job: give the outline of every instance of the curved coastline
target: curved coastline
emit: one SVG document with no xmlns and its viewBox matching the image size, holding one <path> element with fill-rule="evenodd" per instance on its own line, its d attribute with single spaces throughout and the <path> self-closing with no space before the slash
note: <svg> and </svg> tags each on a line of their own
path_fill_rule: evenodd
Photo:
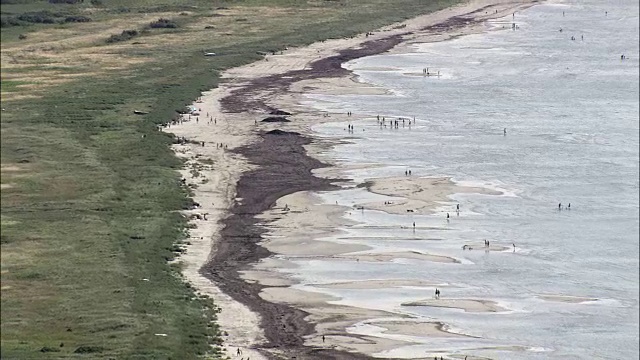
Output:
<svg viewBox="0 0 640 360">
<path fill-rule="evenodd" d="M 210 295 L 221 308 L 220 325 L 229 335 L 225 341 L 228 354 L 238 348 L 255 359 L 297 356 L 307 359 L 350 358 L 365 358 L 381 349 L 393 348 L 398 343 L 374 344 L 381 339 L 349 334 L 345 329 L 356 322 L 389 314 L 353 308 L 346 310 L 314 300 L 302 307 L 294 301 L 273 301 L 281 291 L 267 290 L 271 295 L 264 299 L 265 289 L 273 288 L 279 275 L 269 274 L 269 267 L 288 266 L 287 261 L 256 267 L 251 264 L 264 265 L 276 252 L 265 242 L 266 234 L 278 234 L 278 230 L 264 226 L 286 221 L 290 207 L 279 200 L 286 196 L 292 201 L 301 200 L 302 208 L 315 205 L 307 199 L 300 200 L 300 192 L 330 190 L 342 181 L 337 179 L 314 176 L 314 170 L 328 167 L 319 152 L 333 145 L 329 142 L 311 139 L 311 126 L 336 119 L 301 105 L 301 92 L 331 78 L 331 85 L 342 84 L 345 90 L 355 85 L 363 88 L 342 65 L 345 61 L 393 50 L 412 42 L 440 41 L 463 34 L 486 30 L 481 25 L 490 18 L 504 16 L 531 5 L 534 1 L 511 2 L 486 0 L 471 2 L 417 18 L 382 29 L 370 36 L 361 35 L 355 38 L 330 40 L 299 49 L 292 49 L 281 55 L 267 56 L 264 61 L 233 69 L 225 73 L 226 78 L 235 80 L 204 94 L 194 105 L 216 118 L 216 125 L 188 122 L 171 126 L 167 131 L 208 145 L 202 147 L 187 143 L 175 146 L 174 150 L 192 166 L 200 159 L 213 159 L 214 165 L 195 175 L 189 167 L 182 172 L 184 179 L 194 186 L 194 198 L 202 207 L 189 212 L 209 215 L 203 220 L 194 220 L 195 227 L 190 233 L 192 241 L 181 260 L 185 265 L 184 275 L 200 292 Z M 292 124 L 258 124 L 260 120 L 276 108 L 294 113 Z M 326 347 L 318 336 L 320 332 L 346 340 Z M 316 238 L 327 234 L 328 229 L 304 229 Z M 301 236 L 300 228 L 290 229 L 289 236 Z M 357 337 L 365 346 L 348 346 Z M 329 317 L 340 317 L 341 321 L 326 322 Z M 345 211 L 344 206 L 336 206 L 332 211 Z M 251 282 L 243 275 L 253 271 Z M 273 133 L 273 129 L 283 129 L 285 133 Z M 485 14 L 487 8 L 498 13 Z M 357 250 L 346 249 L 341 255 Z"/>
</svg>

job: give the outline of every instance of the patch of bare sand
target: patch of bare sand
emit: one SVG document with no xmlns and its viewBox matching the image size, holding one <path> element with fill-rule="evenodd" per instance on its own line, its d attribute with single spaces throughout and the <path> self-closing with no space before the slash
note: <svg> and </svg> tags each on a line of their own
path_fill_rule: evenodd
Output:
<svg viewBox="0 0 640 360">
<path fill-rule="evenodd" d="M 442 322 L 428 322 L 406 321 L 376 321 L 374 322 L 368 322 L 368 324 L 387 329 L 382 333 L 390 334 L 405 335 L 419 337 L 440 337 L 463 338 L 474 337 L 470 335 L 456 333 L 449 331 L 448 326 Z"/>
<path fill-rule="evenodd" d="M 559 302 L 576 304 L 580 303 L 597 301 L 599 299 L 595 298 L 564 295 L 541 295 L 537 297 L 545 301 Z"/>
<path fill-rule="evenodd" d="M 296 282 L 279 274 L 272 271 L 262 270 L 258 270 L 255 268 L 252 270 L 241 271 L 241 277 L 246 281 L 250 283 L 259 283 L 262 285 L 272 287 L 277 287 L 290 286 L 296 284 Z"/>
<path fill-rule="evenodd" d="M 323 204 L 319 198 L 310 192 L 298 192 L 280 198 L 270 210 L 257 217 L 265 222 L 264 227 L 268 229 L 268 233 L 264 237 L 262 245 L 274 253 L 287 256 L 296 257 L 331 256 L 358 251 L 369 250 L 368 246 L 343 243 L 339 244 L 332 242 L 317 239 L 339 232 L 335 229 L 341 225 L 345 225 L 349 223 L 342 217 L 343 211 L 348 208 L 335 205 Z"/>
<path fill-rule="evenodd" d="M 210 254 L 214 253 L 221 229 L 220 223 L 235 200 L 235 186 L 242 172 L 252 168 L 244 160 L 222 148 L 218 148 L 216 144 L 223 143 L 232 148 L 251 142 L 253 132 L 243 124 L 242 119 L 230 114 L 221 114 L 218 99 L 222 97 L 224 89 L 219 88 L 203 94 L 202 102 L 194 103 L 202 112 L 218 119 L 216 125 L 207 121 L 186 121 L 180 124 L 170 125 L 165 131 L 173 133 L 177 136 L 200 142 L 204 140 L 205 146 L 189 143 L 174 145 L 173 149 L 177 156 L 186 160 L 185 167 L 181 172 L 186 184 L 194 189 L 194 199 L 200 206 L 193 210 L 185 211 L 185 215 L 200 215 L 200 219 L 194 217 L 190 222 L 194 227 L 189 231 L 190 239 L 185 252 L 176 260 L 182 264 L 183 274 L 188 282 L 194 286 L 198 292 L 210 296 L 221 310 L 217 317 L 218 324 L 228 334 L 224 339 L 223 347 L 227 355 L 232 356 L 239 347 L 249 358 L 261 360 L 266 358 L 253 348 L 264 340 L 264 335 L 259 327 L 260 319 L 258 315 L 220 290 L 216 285 L 200 273 L 200 268 L 209 260 Z M 208 164 L 202 164 L 205 158 Z"/>
<path fill-rule="evenodd" d="M 399 316 L 387 312 L 340 305 L 322 304 L 315 306 L 302 308 L 309 313 L 308 320 L 316 325 L 316 334 L 310 335 L 306 337 L 305 345 L 319 347 L 327 347 L 368 354 L 372 354 L 385 350 L 402 346 L 411 345 L 413 342 L 388 339 L 383 337 L 377 337 L 350 333 L 346 330 L 352 326 L 370 319 L 391 318 L 397 319 Z M 324 342 L 322 336 L 326 336 Z"/>
<path fill-rule="evenodd" d="M 15 185 L 11 184 L 5 183 L 7 184 L 0 184 L 0 189 L 4 190 L 5 189 L 9 189 L 15 187 L 13 186 Z"/>
<path fill-rule="evenodd" d="M 398 259 L 409 259 L 445 263 L 460 263 L 460 261 L 454 258 L 446 256 L 429 254 L 416 251 L 402 251 L 398 252 L 370 253 L 364 253 L 346 254 L 337 256 L 335 257 L 340 258 L 368 262 L 389 262 Z"/>
<path fill-rule="evenodd" d="M 308 320 L 316 324 L 317 333 L 306 337 L 305 344 L 311 346 L 329 347 L 342 350 L 362 352 L 378 352 L 393 347 L 410 344 L 409 342 L 381 338 L 370 336 L 354 334 L 345 331 L 345 329 L 368 319 L 389 317 L 393 314 L 382 311 L 346 306 L 329 304 L 328 302 L 340 299 L 326 294 L 301 290 L 288 287 L 271 287 L 263 289 L 259 296 L 268 301 L 289 304 L 309 313 Z"/>
<path fill-rule="evenodd" d="M 6 164 L 0 166 L 0 171 L 3 172 L 17 172 L 24 171 L 27 170 L 23 167 L 22 167 L 15 165 L 6 165 Z"/>
<path fill-rule="evenodd" d="M 410 342 L 394 340 L 386 338 L 352 334 L 341 332 L 337 327 L 335 333 L 328 329 L 324 329 L 322 324 L 317 325 L 318 333 L 322 333 L 325 330 L 329 330 L 325 336 L 325 341 L 322 341 L 322 336 L 318 336 L 305 340 L 305 345 L 315 347 L 331 348 L 353 352 L 362 353 L 377 353 L 385 350 L 414 344 Z"/>
<path fill-rule="evenodd" d="M 38 99 L 42 97 L 42 95 L 26 94 L 21 94 L 17 92 L 5 92 L 3 93 L 2 94 L 2 103 L 6 103 L 11 101 L 15 101 L 29 99 Z"/>
<path fill-rule="evenodd" d="M 501 195 L 502 193 L 494 190 L 478 187 L 468 187 L 456 185 L 450 178 L 425 178 L 409 176 L 368 180 L 364 183 L 370 192 L 383 195 L 400 198 L 385 202 L 372 202 L 359 205 L 371 210 L 377 210 L 395 214 L 406 214 L 407 212 L 420 213 L 430 213 L 443 202 L 450 201 L 449 196 L 456 193 L 472 193 L 488 195 Z"/>
<path fill-rule="evenodd" d="M 360 83 L 354 75 L 350 77 L 324 78 L 309 80 L 304 80 L 294 83 L 290 88 L 293 92 L 318 94 L 341 95 L 388 95 L 392 93 L 389 90 L 373 85 L 361 82 Z"/>
<path fill-rule="evenodd" d="M 313 284 L 314 287 L 332 289 L 381 289 L 410 286 L 417 287 L 432 287 L 440 284 L 419 280 L 409 279 L 392 279 L 386 280 L 372 280 L 350 281 L 327 283 L 323 283 Z"/>
<path fill-rule="evenodd" d="M 466 312 L 502 312 L 508 310 L 499 306 L 498 306 L 496 302 L 488 300 L 462 299 L 444 299 L 427 299 L 411 302 L 402 303 L 401 306 L 424 306 L 431 307 L 454 308 L 463 310 Z"/>
<path fill-rule="evenodd" d="M 300 290 L 290 287 L 271 287 L 269 288 L 265 288 L 260 292 L 260 296 L 264 299 L 270 302 L 276 302 L 294 304 L 300 306 L 314 306 L 321 305 L 327 302 L 339 300 L 338 298 L 325 294 Z"/>
</svg>

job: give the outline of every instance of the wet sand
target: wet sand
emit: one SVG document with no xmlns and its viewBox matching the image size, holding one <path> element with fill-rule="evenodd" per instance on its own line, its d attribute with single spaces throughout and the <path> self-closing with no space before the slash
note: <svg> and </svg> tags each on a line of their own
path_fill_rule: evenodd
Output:
<svg viewBox="0 0 640 360">
<path fill-rule="evenodd" d="M 581 297 L 577 296 L 561 295 L 540 295 L 539 298 L 543 300 L 555 302 L 569 303 L 576 304 L 587 302 L 591 302 L 599 300 L 597 298 Z"/>
<path fill-rule="evenodd" d="M 466 312 L 497 312 L 508 311 L 505 308 L 498 306 L 496 302 L 488 300 L 464 299 L 453 299 L 441 298 L 439 299 L 427 299 L 418 301 L 402 303 L 402 306 L 417 306 L 436 307 L 460 309 Z"/>
</svg>

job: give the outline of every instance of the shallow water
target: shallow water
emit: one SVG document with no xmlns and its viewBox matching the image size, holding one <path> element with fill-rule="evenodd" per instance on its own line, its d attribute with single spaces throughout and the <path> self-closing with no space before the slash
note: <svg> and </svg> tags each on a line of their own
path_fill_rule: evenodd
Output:
<svg viewBox="0 0 640 360">
<path fill-rule="evenodd" d="M 347 64 L 362 80 L 393 90 L 394 96 L 311 96 L 309 101 L 322 110 L 369 115 L 368 119 L 353 122 L 355 133 L 347 136 L 345 121 L 316 127 L 318 136 L 352 139 L 352 143 L 336 147 L 329 155 L 346 165 L 366 163 L 380 166 L 347 173 L 358 182 L 366 178 L 401 176 L 407 168 L 416 176 L 448 176 L 463 185 L 482 186 L 503 191 L 503 196 L 456 194 L 433 215 L 393 215 L 371 211 L 352 211 L 345 216 L 359 223 L 338 236 L 340 241 L 366 244 L 381 252 L 411 250 L 454 257 L 462 263 L 442 263 L 403 259 L 382 263 L 319 260 L 297 261 L 299 268 L 288 270 L 304 284 L 365 279 L 416 279 L 441 284 L 443 297 L 495 300 L 509 311 L 494 313 L 477 313 L 441 308 L 400 306 L 404 302 L 432 297 L 434 287 L 409 287 L 370 290 L 314 289 L 341 297 L 339 303 L 412 315 L 420 319 L 443 321 L 456 331 L 480 338 L 431 338 L 399 337 L 420 343 L 379 354 L 383 357 L 411 358 L 451 353 L 513 359 L 561 358 L 566 359 L 617 359 L 638 357 L 639 221 L 638 1 L 623 0 L 612 5 L 602 1 L 591 0 L 538 5 L 515 15 L 519 30 L 511 31 L 512 17 L 490 22 L 487 26 L 507 29 L 443 42 L 416 46 L 415 53 L 367 57 Z M 352 204 L 366 198 L 384 201 L 360 188 L 322 194 L 328 203 Z M 507 247 L 507 251 L 461 251 L 461 245 L 470 242 L 482 243 L 483 238 Z M 599 300 L 575 304 L 541 300 L 543 294 L 582 296 Z M 395 129 L 377 126 L 376 114 L 388 119 L 401 116 L 417 121 Z M 365 325 L 353 327 L 352 332 L 373 334 L 380 330 Z M 441 77 L 422 77 L 422 69 L 427 67 Z M 444 212 L 453 214 L 450 223 L 445 220 Z M 559 202 L 572 208 L 558 211 Z M 459 216 L 454 215 L 457 202 L 462 210 Z M 415 233 L 409 226 L 416 221 Z"/>
</svg>

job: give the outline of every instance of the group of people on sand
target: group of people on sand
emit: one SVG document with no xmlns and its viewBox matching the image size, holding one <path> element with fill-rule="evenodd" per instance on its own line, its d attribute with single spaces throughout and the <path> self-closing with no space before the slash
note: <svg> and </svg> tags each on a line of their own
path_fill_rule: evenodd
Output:
<svg viewBox="0 0 640 360">
<path fill-rule="evenodd" d="M 562 211 L 563 210 L 563 208 L 562 203 L 559 203 L 558 206 L 558 211 Z M 571 203 L 568 203 L 568 204 L 564 209 L 568 210 L 571 210 Z"/>
<path fill-rule="evenodd" d="M 407 119 L 403 117 L 399 117 L 396 119 L 390 120 L 389 123 L 391 128 L 394 129 L 392 128 L 398 129 L 400 124 L 402 124 L 403 129 L 406 125 L 406 121 L 408 121 L 408 124 L 410 128 L 412 124 L 412 119 Z M 387 128 L 387 122 L 386 117 L 378 115 L 376 116 L 377 122 L 381 129 L 383 127 Z M 413 124 L 417 123 L 416 122 L 415 115 L 413 118 Z"/>
<path fill-rule="evenodd" d="M 462 250 L 473 250 L 473 246 L 465 244 L 462 246 Z M 488 251 L 490 248 L 490 241 L 484 239 L 484 246 Z M 456 204 L 456 212 L 459 216 L 460 210 L 460 204 Z M 515 243 L 512 244 L 513 248 L 514 253 L 516 249 L 516 247 Z M 448 222 L 450 218 L 450 217 L 449 213 L 446 213 L 447 219 Z"/>
<path fill-rule="evenodd" d="M 484 248 L 487 249 L 487 252 L 490 248 L 490 241 L 484 239 Z M 473 250 L 473 246 L 469 245 L 466 244 L 462 246 L 462 250 Z M 516 247 L 515 243 L 512 243 L 513 251 L 514 252 L 516 251 Z"/>
<path fill-rule="evenodd" d="M 423 75 L 426 76 L 434 76 L 434 75 L 439 77 L 440 75 L 440 71 L 436 71 L 438 72 L 436 73 L 429 72 L 429 68 L 423 68 Z"/>
</svg>

